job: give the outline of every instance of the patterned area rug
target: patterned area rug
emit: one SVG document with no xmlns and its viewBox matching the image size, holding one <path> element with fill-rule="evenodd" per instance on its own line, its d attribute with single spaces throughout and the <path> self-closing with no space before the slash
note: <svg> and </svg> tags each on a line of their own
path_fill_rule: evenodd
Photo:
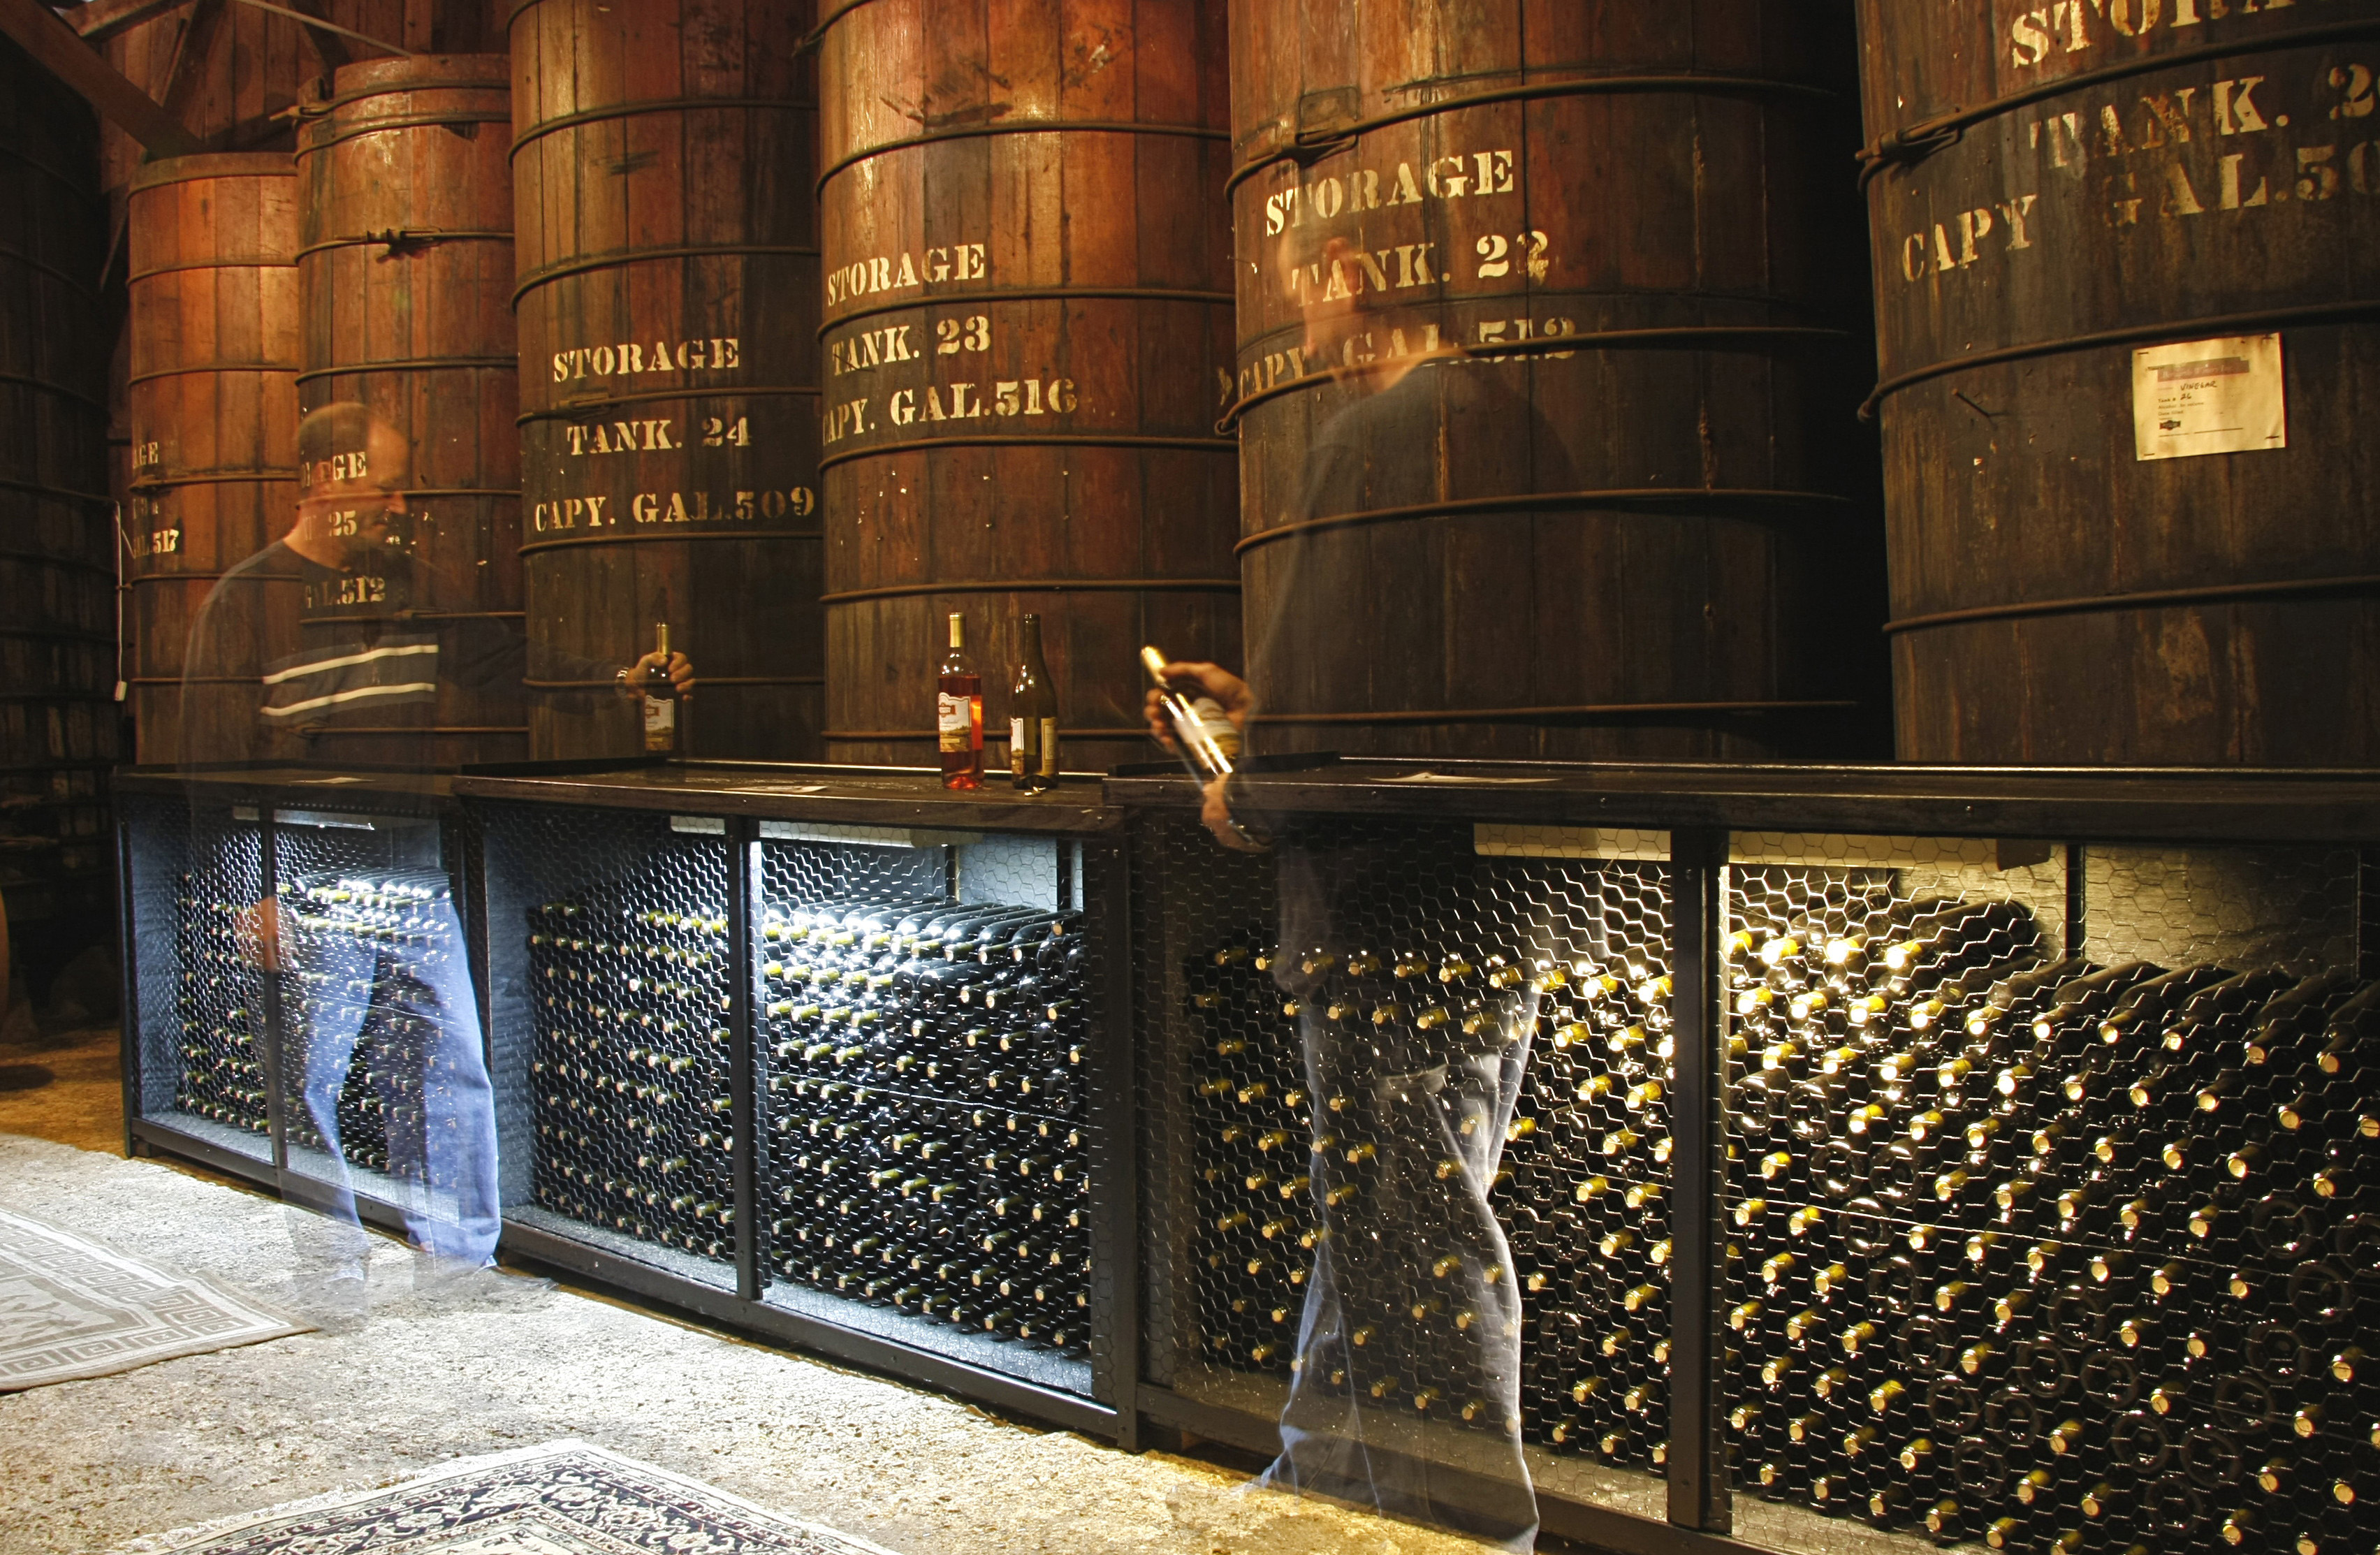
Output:
<svg viewBox="0 0 2380 1555">
<path fill-rule="evenodd" d="M 116 1373 L 164 1359 L 249 1344 L 306 1331 L 308 1328 L 212 1282 L 166 1270 L 40 1220 L 0 1209 L 0 1392 Z"/>
<path fill-rule="evenodd" d="M 787 1520 L 716 1488 L 577 1440 L 565 1441 L 455 1462 L 424 1476 L 392 1488 L 332 1495 L 136 1541 L 119 1555 L 891 1555 L 880 1547 L 822 1527 Z"/>
</svg>

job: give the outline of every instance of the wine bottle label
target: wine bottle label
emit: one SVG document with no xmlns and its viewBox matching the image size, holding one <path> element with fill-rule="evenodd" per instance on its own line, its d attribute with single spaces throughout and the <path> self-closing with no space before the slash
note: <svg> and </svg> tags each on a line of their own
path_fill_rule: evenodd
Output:
<svg viewBox="0 0 2380 1555">
<path fill-rule="evenodd" d="M 1039 720 L 1038 752 L 1040 775 L 1055 778 L 1059 771 L 1059 750 L 1058 720 L 1053 717 Z"/>
<path fill-rule="evenodd" d="M 939 692 L 937 700 L 938 711 L 939 743 L 941 751 L 953 753 L 964 753 L 969 750 L 971 730 L 970 698 Z"/>
<path fill-rule="evenodd" d="M 1029 733 L 1038 729 L 1038 723 L 1020 717 L 1011 719 L 1010 762 L 1013 774 L 1021 778 L 1034 766 L 1034 757 L 1029 739 Z"/>
<path fill-rule="evenodd" d="M 1211 699 L 1201 697 L 1191 702 L 1192 711 L 1196 714 L 1203 732 L 1227 758 L 1236 761 L 1241 752 L 1241 735 L 1220 704 Z"/>
<path fill-rule="evenodd" d="M 667 750 L 674 744 L 676 726 L 676 702 L 672 699 L 647 697 L 642 699 L 642 719 L 646 748 L 650 751 Z"/>
</svg>

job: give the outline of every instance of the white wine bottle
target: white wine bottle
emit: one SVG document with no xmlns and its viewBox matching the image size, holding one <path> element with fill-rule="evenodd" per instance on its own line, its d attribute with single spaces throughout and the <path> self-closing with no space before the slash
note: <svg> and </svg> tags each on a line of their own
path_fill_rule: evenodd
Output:
<svg viewBox="0 0 2380 1555">
<path fill-rule="evenodd" d="M 1143 646 L 1142 661 L 1159 692 L 1174 733 L 1174 741 L 1185 766 L 1203 787 L 1232 778 L 1241 754 L 1240 733 L 1220 704 L 1208 697 L 1178 691 L 1163 674 L 1168 659 L 1154 646 Z M 1269 841 L 1234 819 L 1230 825 L 1251 846 L 1265 847 Z"/>
<path fill-rule="evenodd" d="M 1023 792 L 1041 792 L 1055 785 L 1060 767 L 1058 703 L 1043 657 L 1039 616 L 1029 613 L 1023 616 L 1018 664 L 1010 695 L 1010 763 L 1014 788 Z"/>
</svg>

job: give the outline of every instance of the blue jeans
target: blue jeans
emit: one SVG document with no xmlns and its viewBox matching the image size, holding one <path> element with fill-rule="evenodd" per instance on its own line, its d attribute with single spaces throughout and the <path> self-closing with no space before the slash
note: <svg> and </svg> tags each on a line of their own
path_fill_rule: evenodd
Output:
<svg viewBox="0 0 2380 1555">
<path fill-rule="evenodd" d="M 294 1048 L 303 1052 L 302 1091 L 308 1113 L 332 1160 L 333 1214 L 353 1222 L 356 1211 L 338 1107 L 359 1039 L 370 1027 L 381 1037 L 368 1081 L 391 1123 L 389 1176 L 410 1239 L 433 1254 L 479 1266 L 492 1261 L 501 1228 L 495 1123 L 480 1026 L 459 921 L 450 896 L 443 894 L 408 908 L 417 930 L 382 942 L 310 920 L 302 905 L 284 930 L 289 970 L 283 986 Z"/>
</svg>

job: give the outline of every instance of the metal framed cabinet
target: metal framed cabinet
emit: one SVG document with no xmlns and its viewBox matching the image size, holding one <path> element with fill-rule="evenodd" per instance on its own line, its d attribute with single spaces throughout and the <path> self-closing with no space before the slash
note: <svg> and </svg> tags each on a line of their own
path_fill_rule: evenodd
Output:
<svg viewBox="0 0 2380 1555">
<path fill-rule="evenodd" d="M 485 965 L 477 910 L 477 841 L 445 779 L 407 774 L 249 769 L 191 772 L 133 770 L 115 776 L 117 846 L 125 970 L 124 1076 L 128 1149 L 153 1148 L 186 1157 L 304 1204 L 328 1205 L 344 1181 L 364 1219 L 394 1228 L 419 1182 L 402 1142 L 405 1124 L 368 1087 L 335 1080 L 318 1100 L 334 1117 L 350 1172 L 337 1170 L 309 1101 L 308 950 L 322 937 L 299 927 L 300 905 L 344 881 L 403 877 L 440 881 L 453 905 L 446 929 L 424 954 L 463 958 L 480 988 Z M 397 1020 L 366 1021 L 342 1075 L 363 1073 L 417 1039 Z M 260 947 L 267 903 L 288 927 L 289 965 L 274 967 Z"/>
<path fill-rule="evenodd" d="M 1329 1325 L 1298 1342 L 1313 1240 L 1427 1238 L 1460 1162 L 1427 1162 L 1325 1052 L 1378 1052 L 1380 1096 L 1477 1056 L 1462 1033 L 1524 989 L 1528 1063 L 1488 1192 L 1521 1291 L 1520 1436 L 1546 1529 L 1619 1550 L 1884 1550 L 1960 1541 L 2019 1549 L 2369 1549 L 2380 1395 L 2360 1345 L 2380 1290 L 2380 1084 L 2360 1057 L 2380 1035 L 2367 843 L 2380 824 L 2380 785 L 2368 774 L 1580 766 L 1350 760 L 1244 780 L 1236 808 L 1277 838 L 1265 856 L 1216 847 L 1179 776 L 1111 778 L 1108 799 L 1131 815 L 1145 1229 L 1141 1410 L 1152 1424 L 1274 1452 L 1292 1385 L 1355 1398 L 1376 1456 L 1401 1453 L 1445 1509 L 1497 1499 L 1494 1476 L 1469 1475 L 1502 1411 L 1465 1400 L 1465 1301 L 1423 1260 L 1339 1300 Z"/>
<path fill-rule="evenodd" d="M 1046 795 L 952 794 L 917 771 L 706 763 L 480 771 L 418 790 L 374 773 L 122 774 L 117 784 L 128 954 L 127 1142 L 190 1157 L 310 1203 L 327 1188 L 305 1034 L 241 939 L 256 904 L 401 876 L 450 881 L 494 1084 L 507 1248 L 722 1322 L 1133 1447 L 1150 1430 L 1278 1451 L 1313 1255 L 1340 1202 L 1417 1205 L 1472 1171 L 1506 1251 L 1473 1274 L 1517 1294 L 1518 1439 L 1546 1529 L 1622 1551 L 1910 1549 L 1922 1540 L 2035 1549 L 2370 1550 L 2380 1391 L 2361 1343 L 2380 1289 L 2380 1087 L 2362 1058 L 2380 1039 L 2374 774 L 1418 763 L 1344 760 L 1245 779 L 1240 811 L 1277 841 L 1260 856 L 1217 847 L 1178 775 L 1068 781 Z M 1333 1385 L 1366 1388 L 1379 1464 L 1405 1463 L 1451 1520 L 1500 1494 L 1480 1443 L 1510 1423 L 1462 1391 L 1467 1309 L 1424 1257 L 1373 1266 L 1400 1293 Z M 1405 1078 L 1455 1060 L 1492 1007 L 1517 1052 L 1501 1150 L 1478 1167 L 1409 1160 L 1317 1053 L 1341 1021 Z M 341 1112 L 362 1214 L 394 1223 L 409 1198 L 399 1153 Z"/>
<path fill-rule="evenodd" d="M 1133 1440 L 1133 1170 L 1123 915 L 1128 875 L 1114 820 L 1089 779 L 1028 796 L 997 786 L 962 795 L 915 771 L 685 764 L 577 775 L 479 773 L 455 784 L 484 846 L 489 998 L 508 1247 L 738 1326 L 1113 1440 Z"/>
</svg>

